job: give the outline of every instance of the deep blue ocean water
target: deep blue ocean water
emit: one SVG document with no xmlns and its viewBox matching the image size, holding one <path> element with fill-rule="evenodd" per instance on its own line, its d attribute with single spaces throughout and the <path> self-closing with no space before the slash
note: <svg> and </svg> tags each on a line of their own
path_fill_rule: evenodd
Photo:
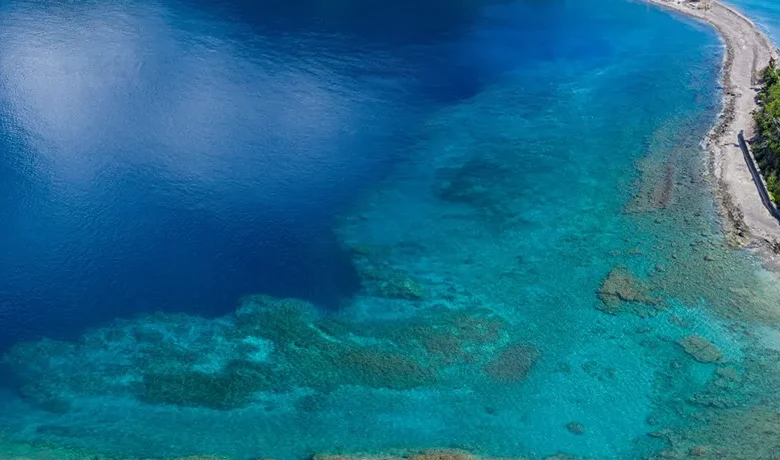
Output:
<svg viewBox="0 0 780 460">
<path fill-rule="evenodd" d="M 423 116 L 447 104 L 474 96 L 484 86 L 528 63 L 575 59 L 597 67 L 612 58 L 604 34 L 590 34 L 574 14 L 557 17 L 560 6 L 516 3 L 484 11 L 475 2 L 457 6 L 429 5 L 420 18 L 386 11 L 381 5 L 346 5 L 347 11 L 313 1 L 291 9 L 256 3 L 76 3 L 65 6 L 13 1 L 4 6 L 3 86 L 2 241 L 2 318 L 7 327 L 0 344 L 42 335 L 64 337 L 104 320 L 141 311 L 172 310 L 214 315 L 231 310 L 238 296 L 251 292 L 302 297 L 332 309 L 358 290 L 356 273 L 331 233 L 331 219 L 396 162 L 408 160 Z"/>
<path fill-rule="evenodd" d="M 3 6 L 2 135 L 2 287 L 3 347 L 16 339 L 42 335 L 65 336 L 114 317 L 145 311 L 169 310 L 219 314 L 232 310 L 238 296 L 251 292 L 308 298 L 330 309 L 352 296 L 358 287 L 354 268 L 331 234 L 331 219 L 395 162 L 405 159 L 404 148 L 415 140 L 420 116 L 438 106 L 474 95 L 479 87 L 522 62 L 522 55 L 510 45 L 518 38 L 509 23 L 480 36 L 470 33 L 477 9 L 452 7 L 453 19 L 429 13 L 430 24 L 354 4 L 349 12 L 331 12 L 317 2 L 302 2 L 291 10 L 264 3 L 120 3 L 86 2 L 64 5 L 14 1 Z"/>
<path fill-rule="evenodd" d="M 725 244 L 700 142 L 718 115 L 722 45 L 710 27 L 641 3 L 616 0 L 405 2 L 354 1 L 220 2 L 159 0 L 46 2 L 13 0 L 0 4 L 0 348 L 3 352 L 0 453 L 29 456 L 33 445 L 131 457 L 159 457 L 213 453 L 245 458 L 303 459 L 316 452 L 384 452 L 396 449 L 462 448 L 488 455 L 541 458 L 559 453 L 598 459 L 651 458 L 664 448 L 680 458 L 703 444 L 715 458 L 767 457 L 777 442 L 755 437 L 756 427 L 780 411 L 773 389 L 779 381 L 778 283 L 751 254 Z"/>
</svg>

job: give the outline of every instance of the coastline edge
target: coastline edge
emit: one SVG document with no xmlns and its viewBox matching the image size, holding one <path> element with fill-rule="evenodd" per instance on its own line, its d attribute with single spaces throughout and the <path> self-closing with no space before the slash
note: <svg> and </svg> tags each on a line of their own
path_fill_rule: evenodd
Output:
<svg viewBox="0 0 780 460">
<path fill-rule="evenodd" d="M 716 200 L 726 238 L 731 246 L 747 248 L 759 253 L 765 265 L 776 273 L 780 273 L 780 224 L 762 202 L 757 186 L 764 187 L 763 182 L 756 183 L 742 152 L 739 140 L 739 133 L 744 132 L 747 139 L 752 139 L 755 128 L 752 113 L 758 106 L 755 99 L 757 94 L 757 73 L 768 64 L 770 57 L 779 57 L 778 50 L 773 43 L 755 23 L 734 7 L 717 0 L 710 0 L 708 9 L 700 9 L 701 2 L 686 0 L 645 0 L 650 4 L 669 10 L 706 23 L 715 28 L 725 45 L 725 49 L 720 78 L 722 90 L 721 110 L 715 123 L 702 142 L 708 154 L 708 173 L 715 180 Z"/>
</svg>

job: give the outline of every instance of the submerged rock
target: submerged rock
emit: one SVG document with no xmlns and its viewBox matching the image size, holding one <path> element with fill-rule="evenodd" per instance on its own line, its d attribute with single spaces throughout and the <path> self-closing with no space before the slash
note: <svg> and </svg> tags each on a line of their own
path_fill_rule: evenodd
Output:
<svg viewBox="0 0 780 460">
<path fill-rule="evenodd" d="M 424 365 L 411 357 L 400 354 L 382 350 L 376 347 L 359 348 L 355 347 L 342 351 L 338 356 L 334 376 L 347 384 L 353 384 L 377 388 L 387 388 L 399 390 L 409 389 L 432 384 L 438 380 L 438 373 L 435 368 Z"/>
<path fill-rule="evenodd" d="M 680 458 L 702 458 L 712 460 L 756 460 L 760 459 L 775 460 L 780 452 L 780 412 L 775 406 L 751 403 L 737 408 L 723 408 L 716 410 L 700 411 L 699 423 L 678 429 L 672 437 L 679 446 L 690 446 L 689 455 Z"/>
<path fill-rule="evenodd" d="M 571 422 L 566 425 L 567 430 L 573 434 L 579 435 L 583 435 L 585 432 L 585 428 L 583 424 L 576 422 Z"/>
<path fill-rule="evenodd" d="M 716 375 L 721 378 L 727 381 L 733 382 L 737 382 L 741 381 L 741 377 L 735 369 L 731 367 L 719 367 L 716 371 Z"/>
<path fill-rule="evenodd" d="M 77 343 L 46 341 L 17 344 L 5 358 L 19 384 L 18 389 L 28 402 L 50 411 L 67 412 L 70 408 L 69 402 L 85 397 L 108 396 L 130 396 L 151 404 L 205 407 L 220 410 L 241 408 L 274 394 L 291 394 L 302 387 L 326 394 L 346 385 L 403 390 L 437 383 L 442 366 L 461 363 L 461 350 L 479 351 L 479 341 L 488 342 L 495 336 L 490 330 L 445 314 L 431 316 L 430 324 L 442 324 L 442 334 L 432 332 L 424 346 L 422 336 L 411 336 L 406 340 L 370 335 L 371 324 L 343 322 L 321 318 L 313 305 L 301 300 L 251 296 L 245 299 L 234 314 L 213 320 L 185 315 L 150 315 L 92 331 Z M 412 320 L 400 320 L 388 329 L 399 331 L 407 330 Z M 451 345 L 432 337 L 443 337 L 451 332 L 457 334 L 457 342 Z"/>
<path fill-rule="evenodd" d="M 722 357 L 722 353 L 719 348 L 704 338 L 695 334 L 691 334 L 677 341 L 677 343 L 683 350 L 697 361 L 704 363 L 713 363 L 721 361 Z"/>
<path fill-rule="evenodd" d="M 0 459 L 5 460 L 238 460 L 231 456 L 205 454 L 171 457 L 156 457 L 152 458 L 144 457 L 130 457 L 110 455 L 105 453 L 78 447 L 63 445 L 50 441 L 40 442 L 22 442 L 9 439 L 0 434 Z"/>
<path fill-rule="evenodd" d="M 480 361 L 491 358 L 496 345 L 506 341 L 508 333 L 505 321 L 478 308 L 472 308 L 454 312 L 442 312 L 413 321 L 397 324 L 387 324 L 385 328 L 376 332 L 377 336 L 386 338 L 403 347 L 419 347 L 429 358 L 445 366 Z"/>
<path fill-rule="evenodd" d="M 640 168 L 641 176 L 641 180 L 639 186 L 640 190 L 635 197 L 626 207 L 625 211 L 628 213 L 638 213 L 658 211 L 667 208 L 671 202 L 673 198 L 675 190 L 675 184 L 676 170 L 673 164 L 666 163 L 654 165 L 648 164 L 644 167 Z"/>
<path fill-rule="evenodd" d="M 500 383 L 515 383 L 523 381 L 533 368 L 540 355 L 539 351 L 534 347 L 526 343 L 516 343 L 508 346 L 499 352 L 497 356 L 483 367 L 483 372 L 494 381 Z"/>
<path fill-rule="evenodd" d="M 213 319 L 184 315 L 155 314 L 124 321 L 91 331 L 76 343 L 45 341 L 18 344 L 5 356 L 20 391 L 30 403 L 50 411 L 69 412 L 71 402 L 97 397 L 135 398 L 146 403 L 231 410 L 283 397 L 315 411 L 324 398 L 296 401 L 304 395 L 324 396 L 346 386 L 402 391 L 437 385 L 445 377 L 455 384 L 468 386 L 487 377 L 501 383 L 521 382 L 529 373 L 540 353 L 533 346 L 521 342 L 506 321 L 491 310 L 478 307 L 420 309 L 413 317 L 357 321 L 322 313 L 306 301 L 248 295 L 233 314 Z"/>
<path fill-rule="evenodd" d="M 233 457 L 222 456 L 208 455 L 194 455 L 192 456 L 178 457 L 166 459 L 169 460 L 232 460 Z M 148 459 L 151 460 L 153 459 Z"/>
<path fill-rule="evenodd" d="M 408 272 L 392 266 L 373 251 L 363 250 L 353 250 L 354 262 L 360 276 L 364 289 L 369 295 L 392 299 L 417 300 L 423 299 L 426 294 L 424 287 Z"/>
<path fill-rule="evenodd" d="M 482 212 L 493 214 L 501 214 L 505 212 L 502 205 L 513 196 L 511 191 L 517 187 L 513 171 L 507 166 L 483 157 L 475 157 L 456 168 L 443 168 L 437 171 L 436 179 L 437 179 L 434 191 L 437 197 L 443 201 L 473 206 Z"/>
<path fill-rule="evenodd" d="M 699 445 L 692 447 L 689 451 L 690 456 L 697 457 L 701 457 L 705 456 L 709 454 L 710 450 L 707 446 Z"/>
<path fill-rule="evenodd" d="M 254 393 L 258 391 L 270 391 L 281 388 L 282 384 L 274 374 L 270 366 L 251 365 L 244 362 L 236 362 L 227 364 L 224 370 L 216 373 L 208 373 L 197 371 L 186 371 L 175 373 L 147 373 L 143 375 L 143 389 L 139 396 L 143 400 L 150 403 L 179 405 L 184 406 L 201 406 L 221 410 L 243 407 L 253 400 Z"/>
<path fill-rule="evenodd" d="M 451 449 L 445 449 L 428 450 L 417 453 L 399 454 L 346 454 L 340 455 L 318 454 L 313 456 L 312 460 L 493 460 L 488 457 L 480 457 L 464 451 Z"/>
<path fill-rule="evenodd" d="M 619 314 L 622 310 L 621 305 L 625 303 L 637 303 L 644 304 L 648 306 L 658 306 L 659 300 L 651 296 L 646 283 L 641 280 L 636 279 L 626 266 L 617 266 L 606 276 L 597 292 L 599 298 L 602 302 L 601 310 L 610 314 Z"/>
<path fill-rule="evenodd" d="M 422 286 L 416 281 L 408 275 L 398 272 L 394 272 L 380 281 L 378 292 L 382 297 L 393 298 L 397 298 L 411 300 L 416 300 L 424 298 L 425 292 Z"/>
</svg>

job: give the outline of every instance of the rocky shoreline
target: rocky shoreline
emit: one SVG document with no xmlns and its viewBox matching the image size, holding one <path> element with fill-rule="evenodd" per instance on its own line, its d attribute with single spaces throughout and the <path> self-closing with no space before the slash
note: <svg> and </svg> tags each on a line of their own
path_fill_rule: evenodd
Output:
<svg viewBox="0 0 780 460">
<path fill-rule="evenodd" d="M 758 72 L 767 65 L 771 57 L 777 57 L 778 53 L 771 41 L 753 22 L 733 7 L 717 1 L 702 1 L 680 0 L 648 0 L 649 2 L 684 14 L 712 25 L 723 39 L 726 47 L 722 68 L 723 105 L 718 120 L 704 141 L 705 148 L 710 153 L 709 170 L 717 184 L 717 194 L 727 240 L 733 246 L 754 249 L 761 254 L 768 267 L 780 272 L 780 224 L 763 205 L 738 143 L 738 134 L 743 130 L 747 140 L 754 136 L 755 128 L 752 113 L 756 108 Z"/>
</svg>

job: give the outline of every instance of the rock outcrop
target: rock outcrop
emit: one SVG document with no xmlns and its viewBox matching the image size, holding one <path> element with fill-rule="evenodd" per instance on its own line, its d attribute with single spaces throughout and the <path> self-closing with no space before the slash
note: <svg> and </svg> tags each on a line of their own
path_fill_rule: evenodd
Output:
<svg viewBox="0 0 780 460">
<path fill-rule="evenodd" d="M 653 313 L 660 304 L 659 300 L 651 296 L 647 283 L 636 278 L 627 267 L 621 265 L 612 269 L 603 281 L 597 293 L 602 305 L 598 308 L 608 314 L 617 314 L 625 311 L 645 316 Z M 634 304 L 634 307 L 626 307 L 626 304 Z M 646 307 L 637 309 L 637 305 Z"/>
<path fill-rule="evenodd" d="M 495 382 L 508 384 L 520 382 L 526 379 L 526 378 L 533 368 L 540 355 L 539 351 L 531 345 L 526 343 L 516 343 L 510 345 L 498 352 L 497 356 L 483 367 L 484 373 Z"/>
<path fill-rule="evenodd" d="M 691 334 L 677 341 L 677 343 L 683 350 L 697 361 L 704 363 L 715 363 L 722 360 L 722 353 L 720 349 L 705 338 L 695 334 Z"/>
</svg>

